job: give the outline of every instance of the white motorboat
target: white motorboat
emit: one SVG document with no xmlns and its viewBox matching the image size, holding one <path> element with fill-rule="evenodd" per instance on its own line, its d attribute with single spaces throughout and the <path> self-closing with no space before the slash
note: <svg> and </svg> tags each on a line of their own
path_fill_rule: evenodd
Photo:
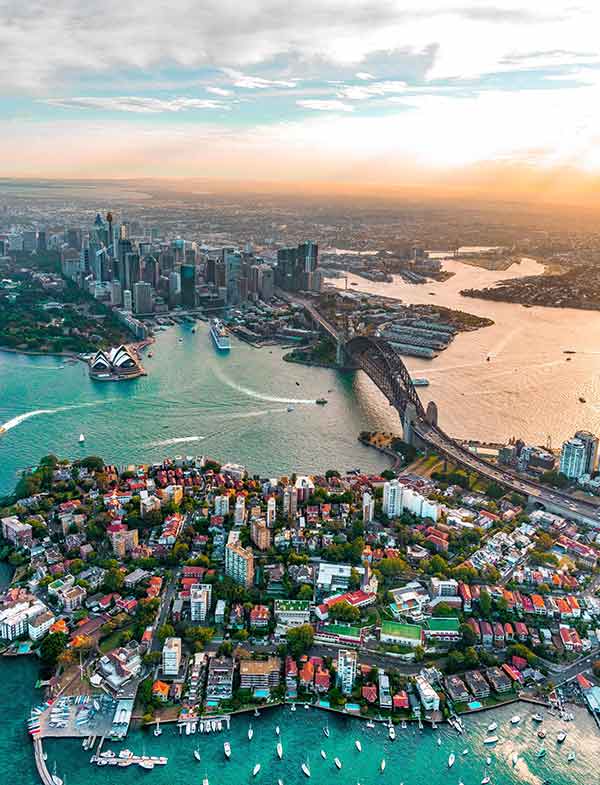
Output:
<svg viewBox="0 0 600 785">
<path fill-rule="evenodd" d="M 156 724 L 156 726 L 153 733 L 155 737 L 159 737 L 162 733 L 162 729 L 160 727 L 160 721 L 161 720 L 157 719 Z"/>
<path fill-rule="evenodd" d="M 481 785 L 487 785 L 489 784 L 491 780 L 490 776 L 486 773 L 482 780 L 481 781 Z"/>
<path fill-rule="evenodd" d="M 380 770 L 382 774 L 385 770 L 386 765 L 386 761 L 384 757 L 381 761 L 380 766 Z"/>
<path fill-rule="evenodd" d="M 568 734 L 564 731 L 560 731 L 557 736 L 557 742 L 559 743 L 563 743 L 566 739 Z"/>
<path fill-rule="evenodd" d="M 284 785 L 283 780 L 279 779 L 278 780 L 278 785 Z"/>
<path fill-rule="evenodd" d="M 537 722 L 543 722 L 543 716 L 539 713 L 537 713 L 532 716 L 532 721 Z"/>
<path fill-rule="evenodd" d="M 201 755 L 198 747 L 193 752 L 195 760 L 199 762 L 201 761 Z"/>
<path fill-rule="evenodd" d="M 275 732 L 278 737 L 280 734 L 280 727 L 277 725 L 275 729 Z"/>
<path fill-rule="evenodd" d="M 355 745 L 356 749 L 360 752 L 362 752 L 362 746 L 360 740 L 356 739 L 358 740 L 355 740 Z"/>
<path fill-rule="evenodd" d="M 85 442 L 85 435 L 82 433 L 80 433 L 79 439 L 79 443 L 82 444 Z"/>
<path fill-rule="evenodd" d="M 484 738 L 483 743 L 486 744 L 493 744 L 497 743 L 499 739 L 497 735 L 491 735 L 493 736 L 488 736 Z"/>
<path fill-rule="evenodd" d="M 518 762 L 519 756 L 517 752 L 514 752 L 512 756 L 512 765 L 515 766 L 516 766 Z"/>
<path fill-rule="evenodd" d="M 510 719 L 511 724 L 516 725 L 520 723 L 521 721 L 521 719 L 519 715 L 515 715 Z"/>
<path fill-rule="evenodd" d="M 371 720 L 368 720 L 366 723 L 366 727 L 372 729 L 375 727 L 375 723 Z"/>
<path fill-rule="evenodd" d="M 231 755 L 231 747 L 230 742 L 226 741 L 223 746 L 224 752 L 226 759 L 230 759 Z"/>
<path fill-rule="evenodd" d="M 202 733 L 204 732 L 204 722 L 202 721 L 200 721 L 199 726 L 199 732 Z"/>
<path fill-rule="evenodd" d="M 306 777 L 310 778 L 311 774 L 308 762 L 303 762 L 301 765 L 301 769 L 303 773 L 304 773 Z"/>
<path fill-rule="evenodd" d="M 437 745 L 440 746 L 442 745 L 442 741 L 441 737 L 438 736 L 437 741 Z"/>
<path fill-rule="evenodd" d="M 407 724 L 405 720 L 402 720 L 401 724 L 401 728 L 404 729 L 408 728 L 407 727 Z"/>
<path fill-rule="evenodd" d="M 253 729 L 251 724 L 250 723 L 247 733 L 248 740 L 252 740 L 254 733 Z"/>
<path fill-rule="evenodd" d="M 454 753 L 452 753 L 449 755 L 448 762 L 448 767 L 450 768 L 454 765 L 456 757 Z"/>
<path fill-rule="evenodd" d="M 469 751 L 466 747 L 464 750 L 463 748 L 462 755 L 465 756 L 469 753 Z"/>
<path fill-rule="evenodd" d="M 307 703 L 304 704 L 304 709 L 307 710 L 309 710 L 310 709 L 310 705 Z"/>
<path fill-rule="evenodd" d="M 574 751 L 570 751 L 567 757 L 567 761 L 570 762 L 574 761 L 576 757 L 576 755 Z"/>
<path fill-rule="evenodd" d="M 492 733 L 493 732 L 498 728 L 498 726 L 497 722 L 493 722 L 489 724 L 487 728 L 488 732 Z"/>
<path fill-rule="evenodd" d="M 321 749 L 320 753 L 322 758 L 325 760 L 327 758 L 327 754 L 326 754 L 325 750 Z"/>
<path fill-rule="evenodd" d="M 335 766 L 339 769 L 341 769 L 342 768 L 342 764 L 339 758 L 335 757 L 334 760 Z"/>
<path fill-rule="evenodd" d="M 294 712 L 296 711 L 296 707 L 295 703 L 292 703 L 291 707 L 291 711 Z"/>
<path fill-rule="evenodd" d="M 390 740 L 393 741 L 396 739 L 396 732 L 394 727 L 391 723 L 388 728 L 388 735 Z"/>
<path fill-rule="evenodd" d="M 203 778 L 202 785 L 209 785 L 209 781 L 207 776 L 206 776 Z"/>
<path fill-rule="evenodd" d="M 323 727 L 323 732 L 326 737 L 329 737 L 330 735 L 330 731 L 327 723 L 326 726 Z"/>
<path fill-rule="evenodd" d="M 283 747 L 281 742 L 280 740 L 277 744 L 276 749 L 278 757 L 281 760 L 283 756 Z"/>
<path fill-rule="evenodd" d="M 252 773 L 252 774 L 254 777 L 260 772 L 261 766 L 261 765 L 257 763 L 254 767 Z"/>
<path fill-rule="evenodd" d="M 145 759 L 143 759 L 139 761 L 139 765 L 141 769 L 148 770 L 153 770 L 155 765 L 154 761 Z"/>
</svg>

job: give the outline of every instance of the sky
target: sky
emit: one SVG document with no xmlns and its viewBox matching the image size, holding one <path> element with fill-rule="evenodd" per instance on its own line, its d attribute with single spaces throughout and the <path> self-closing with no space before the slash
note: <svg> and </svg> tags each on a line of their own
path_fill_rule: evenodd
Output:
<svg viewBox="0 0 600 785">
<path fill-rule="evenodd" d="M 0 0 L 0 109 L 2 120 L 0 167 L 3 176 L 76 178 L 197 177 L 382 186 L 387 187 L 470 188 L 483 193 L 527 193 L 541 197 L 595 199 L 600 176 L 600 4 L 589 0 L 402 0 L 244 0 L 173 0 L 119 1 L 63 0 Z"/>
</svg>

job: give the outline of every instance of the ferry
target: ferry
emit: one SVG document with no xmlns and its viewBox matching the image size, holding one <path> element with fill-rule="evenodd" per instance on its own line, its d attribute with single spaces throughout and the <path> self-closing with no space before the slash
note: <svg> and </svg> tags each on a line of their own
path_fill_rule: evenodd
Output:
<svg viewBox="0 0 600 785">
<path fill-rule="evenodd" d="M 231 347 L 228 333 L 223 323 L 218 319 L 213 319 L 211 323 L 210 334 L 216 347 L 220 351 L 229 351 Z"/>
<path fill-rule="evenodd" d="M 226 741 L 223 746 L 226 759 L 230 759 L 231 755 L 231 747 L 230 743 Z"/>
<path fill-rule="evenodd" d="M 414 387 L 425 387 L 429 386 L 430 383 L 428 379 L 424 378 L 413 378 L 411 380 Z"/>
</svg>

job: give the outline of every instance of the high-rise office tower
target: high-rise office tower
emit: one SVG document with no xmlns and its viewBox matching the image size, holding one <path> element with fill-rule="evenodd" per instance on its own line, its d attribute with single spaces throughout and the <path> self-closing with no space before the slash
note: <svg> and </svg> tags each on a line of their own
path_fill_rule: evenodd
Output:
<svg viewBox="0 0 600 785">
<path fill-rule="evenodd" d="M 136 283 L 133 290 L 134 310 L 136 314 L 151 314 L 153 311 L 153 304 L 152 287 L 146 282 L 141 281 Z"/>
<path fill-rule="evenodd" d="M 180 269 L 181 285 L 181 301 L 184 308 L 194 308 L 196 304 L 196 267 L 193 265 L 182 264 Z"/>
</svg>

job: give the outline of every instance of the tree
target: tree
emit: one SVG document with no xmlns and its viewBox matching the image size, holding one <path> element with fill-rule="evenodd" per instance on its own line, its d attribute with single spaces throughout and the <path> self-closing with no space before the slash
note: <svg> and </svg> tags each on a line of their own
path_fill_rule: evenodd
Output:
<svg viewBox="0 0 600 785">
<path fill-rule="evenodd" d="M 68 644 L 69 638 L 66 633 L 58 632 L 47 635 L 42 641 L 40 648 L 40 656 L 45 665 L 52 668 L 56 665 L 59 657 L 66 649 Z"/>
<path fill-rule="evenodd" d="M 446 603 L 442 602 L 437 605 L 433 610 L 432 615 L 436 617 L 450 617 L 456 615 L 456 610 Z"/>
<path fill-rule="evenodd" d="M 286 636 L 289 652 L 293 657 L 297 658 L 308 652 L 313 643 L 314 637 L 314 632 L 313 627 L 309 624 L 304 624 L 290 629 L 286 632 Z"/>
<path fill-rule="evenodd" d="M 297 594 L 297 598 L 303 600 L 312 600 L 313 595 L 313 591 L 312 587 L 306 584 L 302 584 L 299 589 Z"/>
<path fill-rule="evenodd" d="M 167 623 L 160 626 L 157 633 L 159 641 L 163 644 L 167 637 L 175 637 L 175 631 L 174 627 L 170 624 Z"/>
<path fill-rule="evenodd" d="M 459 630 L 461 634 L 463 646 L 466 648 L 474 646 L 479 642 L 479 638 L 470 625 L 466 624 L 461 624 Z"/>
<path fill-rule="evenodd" d="M 351 623 L 357 622 L 360 618 L 360 610 L 352 606 L 344 599 L 333 604 L 329 609 L 329 616 L 335 620 Z"/>
<path fill-rule="evenodd" d="M 490 594 L 486 590 L 481 590 L 479 600 L 480 609 L 482 616 L 488 618 L 491 612 L 492 604 Z"/>
</svg>

